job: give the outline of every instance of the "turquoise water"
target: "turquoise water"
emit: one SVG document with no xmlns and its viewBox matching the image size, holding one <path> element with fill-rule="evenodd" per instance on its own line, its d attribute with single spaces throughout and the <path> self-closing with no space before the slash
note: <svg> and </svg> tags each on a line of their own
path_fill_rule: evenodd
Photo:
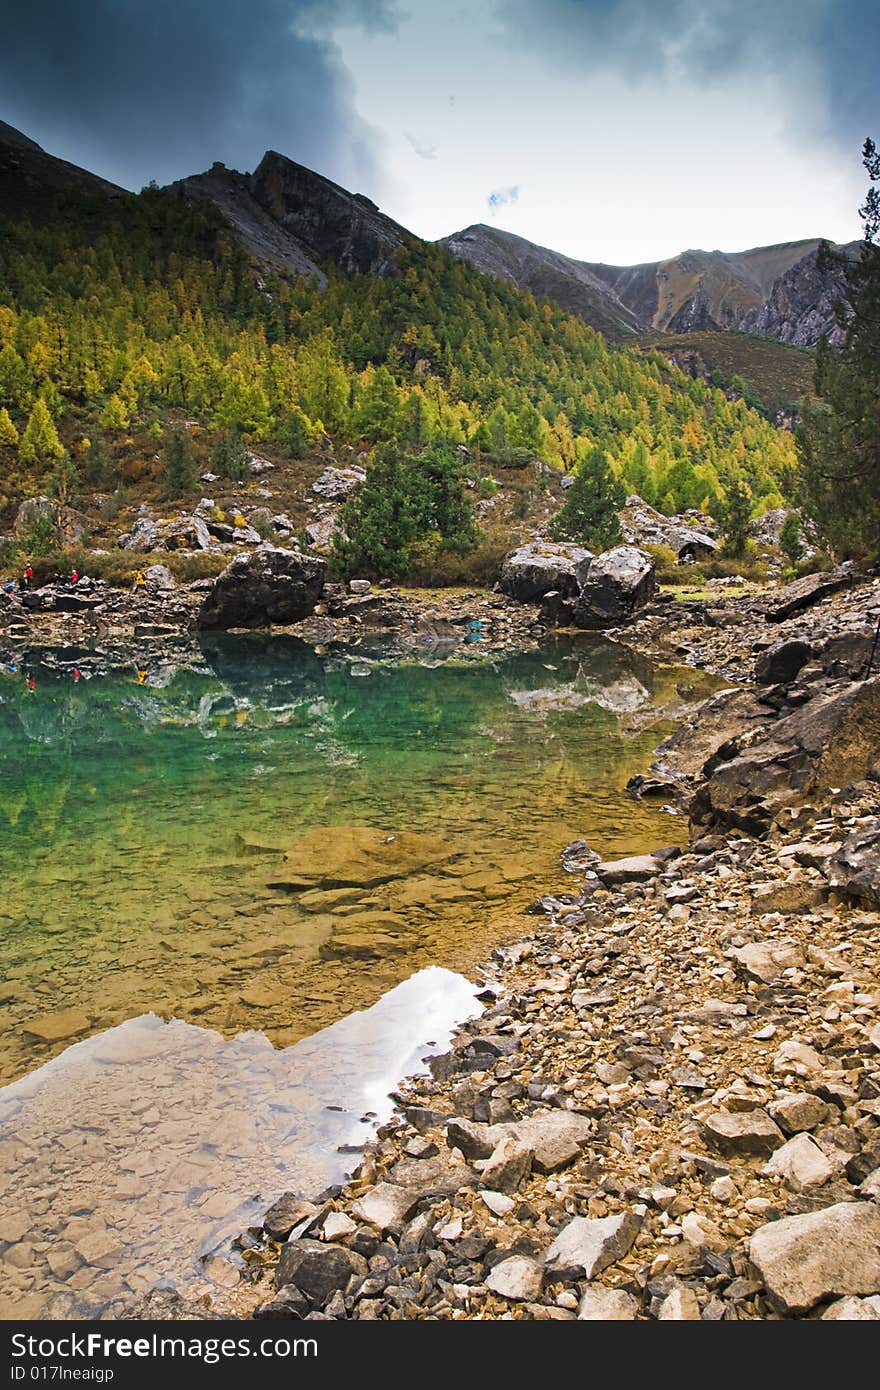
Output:
<svg viewBox="0 0 880 1390">
<path fill-rule="evenodd" d="M 573 888 L 558 861 L 559 848 L 581 835 L 607 856 L 682 840 L 682 822 L 624 796 L 623 788 L 686 702 L 709 692 L 708 678 L 688 669 L 656 668 L 636 654 L 596 638 L 558 639 L 535 651 L 486 655 L 476 643 L 439 656 L 403 655 L 378 645 L 323 651 L 285 635 L 210 639 L 136 654 L 130 665 L 104 672 L 100 652 L 34 652 L 0 671 L 0 1079 L 22 1076 L 73 1041 L 150 1011 L 210 1027 L 226 1037 L 255 1027 L 283 1047 L 366 1005 L 424 965 L 466 968 L 529 925 L 522 912 L 541 892 Z M 401 852 L 381 882 L 365 882 L 362 868 L 339 867 L 340 852 L 371 829 Z M 282 888 L 288 850 L 309 872 L 298 886 Z"/>
</svg>

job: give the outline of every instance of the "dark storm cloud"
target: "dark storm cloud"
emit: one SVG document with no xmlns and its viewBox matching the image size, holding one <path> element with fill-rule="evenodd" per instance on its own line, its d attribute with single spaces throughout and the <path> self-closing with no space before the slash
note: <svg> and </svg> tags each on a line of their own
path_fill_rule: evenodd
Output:
<svg viewBox="0 0 880 1390">
<path fill-rule="evenodd" d="M 677 78 L 705 84 L 732 74 L 776 79 L 784 97 L 791 77 L 793 109 L 803 100 L 804 60 L 812 64 L 818 78 L 817 100 L 826 102 L 832 134 L 843 146 L 854 149 L 868 133 L 880 131 L 880 86 L 876 77 L 880 48 L 880 5 L 877 0 L 495 0 L 495 12 L 512 42 L 520 45 L 524 38 L 554 62 L 585 73 L 611 69 L 637 82 L 651 78 L 673 81 Z"/>
<path fill-rule="evenodd" d="M 133 189 L 154 178 L 162 183 L 205 168 L 216 159 L 239 169 L 252 169 L 266 148 L 272 147 L 348 185 L 375 188 L 378 176 L 371 134 L 354 112 L 350 79 L 329 36 L 332 23 L 356 23 L 369 30 L 394 27 L 394 0 L 334 0 L 310 4 L 300 0 L 75 0 L 0 0 L 0 117 L 23 130 L 49 150 Z"/>
</svg>

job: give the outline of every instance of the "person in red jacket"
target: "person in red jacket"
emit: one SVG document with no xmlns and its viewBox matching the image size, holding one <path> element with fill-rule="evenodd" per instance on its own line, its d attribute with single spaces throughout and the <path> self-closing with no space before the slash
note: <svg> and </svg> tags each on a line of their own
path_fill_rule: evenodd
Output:
<svg viewBox="0 0 880 1390">
<path fill-rule="evenodd" d="M 79 579 L 78 571 L 74 568 L 71 573 L 70 579 L 71 585 L 76 585 Z"/>
</svg>

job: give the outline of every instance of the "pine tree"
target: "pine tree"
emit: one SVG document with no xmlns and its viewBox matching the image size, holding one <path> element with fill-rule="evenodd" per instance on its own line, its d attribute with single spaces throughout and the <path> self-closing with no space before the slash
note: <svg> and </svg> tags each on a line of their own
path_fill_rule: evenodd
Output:
<svg viewBox="0 0 880 1390">
<path fill-rule="evenodd" d="M 75 463 L 65 449 L 59 458 L 55 469 L 49 479 L 48 488 L 49 494 L 53 497 L 63 506 L 70 504 L 79 482 L 79 473 Z"/>
<path fill-rule="evenodd" d="M 779 548 L 793 567 L 803 558 L 805 548 L 802 541 L 800 520 L 796 512 L 791 511 L 787 514 L 780 530 L 779 539 Z"/>
<path fill-rule="evenodd" d="M 19 448 L 19 456 L 22 462 L 46 466 L 60 459 L 65 452 L 46 404 L 39 397 L 34 403 Z"/>
<path fill-rule="evenodd" d="M 345 574 L 366 573 L 381 577 L 401 578 L 407 574 L 410 562 L 410 547 L 420 533 L 424 510 L 410 464 L 395 446 L 385 446 L 377 451 L 367 467 L 365 481 L 350 500 L 341 507 L 340 524 L 334 536 L 333 553 L 337 565 Z"/>
<path fill-rule="evenodd" d="M 103 429 L 120 432 L 128 429 L 130 418 L 129 410 L 120 395 L 112 393 L 99 415 L 99 421 Z"/>
<path fill-rule="evenodd" d="M 738 478 L 727 486 L 725 497 L 719 509 L 723 535 L 723 554 L 732 558 L 742 558 L 745 554 L 748 537 L 752 502 L 750 493 L 744 483 Z"/>
<path fill-rule="evenodd" d="M 622 536 L 618 512 L 625 502 L 625 490 L 612 473 L 602 449 L 597 446 L 591 449 L 583 460 L 567 493 L 563 508 L 551 524 L 551 534 L 555 539 L 575 541 L 597 551 L 603 551 L 620 543 Z"/>
<path fill-rule="evenodd" d="M 275 428 L 274 438 L 290 459 L 299 459 L 306 457 L 311 446 L 311 430 L 310 423 L 302 411 L 295 407 L 281 417 Z"/>
<path fill-rule="evenodd" d="M 163 451 L 165 470 L 165 490 L 168 498 L 181 498 L 191 493 L 195 485 L 195 471 L 191 439 L 185 427 L 176 426 L 166 429 Z"/>
<path fill-rule="evenodd" d="M 19 442 L 19 433 L 9 414 L 5 406 L 0 409 L 0 445 L 9 446 L 16 446 Z"/>
<path fill-rule="evenodd" d="M 823 342 L 817 354 L 815 385 L 820 401 L 805 407 L 797 438 L 800 467 L 797 486 L 799 501 L 820 542 L 839 557 L 880 555 L 880 244 L 880 154 L 871 140 L 866 140 L 862 156 L 872 185 L 860 212 L 864 227 L 864 239 L 859 257 L 843 266 L 851 312 L 839 308 L 838 317 L 845 330 L 844 346 L 837 352 Z M 822 258 L 826 264 L 836 259 L 825 247 Z"/>
<path fill-rule="evenodd" d="M 102 433 L 96 432 L 90 441 L 89 446 L 84 455 L 82 465 L 82 473 L 84 481 L 91 487 L 97 490 L 103 490 L 110 486 L 112 468 L 110 454 Z"/>
<path fill-rule="evenodd" d="M 249 475 L 249 453 L 238 430 L 228 430 L 219 436 L 212 451 L 212 470 L 222 478 L 242 483 Z"/>
</svg>

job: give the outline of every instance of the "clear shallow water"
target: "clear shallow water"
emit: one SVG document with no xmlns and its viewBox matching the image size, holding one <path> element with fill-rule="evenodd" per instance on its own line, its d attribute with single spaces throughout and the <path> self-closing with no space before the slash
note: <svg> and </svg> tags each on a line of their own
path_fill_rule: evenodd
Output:
<svg viewBox="0 0 880 1390">
<path fill-rule="evenodd" d="M 229 1244 L 285 1190 L 315 1193 L 344 1177 L 359 1160 L 350 1152 L 362 1145 L 371 1127 L 391 1113 L 389 1094 L 402 1076 L 422 1069 L 423 1056 L 446 1047 L 454 1022 L 479 1011 L 474 986 L 449 971 L 429 967 L 398 986 L 367 1011 L 356 1012 L 288 1049 L 276 1050 L 263 1034 L 255 1031 L 229 1040 L 209 1030 L 147 1014 L 79 1043 L 0 1093 L 0 1318 L 94 1316 L 165 1282 L 222 1300 L 237 1259 Z"/>
<path fill-rule="evenodd" d="M 228 1036 L 257 1027 L 282 1047 L 367 1004 L 424 965 L 465 968 L 523 929 L 522 911 L 539 893 L 573 886 L 559 865 L 559 848 L 580 835 L 609 856 L 674 842 L 684 834 L 681 822 L 622 794 L 685 699 L 708 690 L 708 678 L 688 669 L 657 669 L 625 649 L 598 639 L 558 640 L 536 651 L 492 657 L 459 649 L 444 659 L 401 659 L 378 647 L 319 653 L 294 638 L 254 636 L 181 644 L 173 659 L 143 655 L 128 669 L 73 681 L 73 660 L 89 671 L 88 653 L 36 656 L 0 678 L 0 1082 L 22 1075 L 74 1040 L 148 1011 L 201 1024 Z M 350 826 L 413 839 L 382 883 L 334 871 L 322 880 L 323 857 L 348 842 Z M 285 878 L 283 851 L 304 845 L 309 870 L 299 891 L 272 887 Z"/>
<path fill-rule="evenodd" d="M 36 652 L 0 674 L 0 1083 L 0 1146 L 0 1315 L 91 1309 L 162 1280 L 195 1277 L 198 1257 L 243 1225 L 258 1193 L 263 1207 L 282 1189 L 315 1192 L 339 1175 L 338 1145 L 416 1059 L 415 1052 L 470 1011 L 467 982 L 447 988 L 429 966 L 466 971 L 499 942 L 529 929 L 523 911 L 540 893 L 575 887 L 558 862 L 561 846 L 582 836 L 609 857 L 684 839 L 684 823 L 624 796 L 623 786 L 685 707 L 717 684 L 688 668 L 656 668 L 635 653 L 590 636 L 552 641 L 537 651 L 486 654 L 476 645 L 420 658 L 377 646 L 321 651 L 289 637 L 255 635 L 143 649 L 129 667 L 107 671 L 100 652 Z M 382 1004 L 366 1030 L 350 1018 L 398 987 Z"/>
</svg>

